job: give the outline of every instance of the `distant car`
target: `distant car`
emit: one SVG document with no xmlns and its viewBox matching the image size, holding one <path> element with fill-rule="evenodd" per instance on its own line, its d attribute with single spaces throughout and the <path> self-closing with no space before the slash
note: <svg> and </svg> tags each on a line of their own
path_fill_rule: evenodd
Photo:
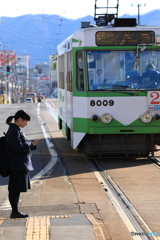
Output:
<svg viewBox="0 0 160 240">
<path fill-rule="evenodd" d="M 53 96 L 53 97 L 57 98 L 58 96 L 58 92 L 57 88 L 55 88 L 52 94 Z"/>
<path fill-rule="evenodd" d="M 32 98 L 26 98 L 26 103 L 33 103 L 33 102 Z"/>
</svg>

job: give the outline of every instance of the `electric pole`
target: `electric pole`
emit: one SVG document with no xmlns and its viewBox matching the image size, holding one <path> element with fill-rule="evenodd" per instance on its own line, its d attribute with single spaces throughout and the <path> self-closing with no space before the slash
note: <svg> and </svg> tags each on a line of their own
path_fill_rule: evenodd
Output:
<svg viewBox="0 0 160 240">
<path fill-rule="evenodd" d="M 140 6 L 146 6 L 146 4 L 142 5 L 141 4 L 135 5 L 131 4 L 131 6 L 137 6 L 138 8 L 138 25 L 140 25 Z"/>
</svg>

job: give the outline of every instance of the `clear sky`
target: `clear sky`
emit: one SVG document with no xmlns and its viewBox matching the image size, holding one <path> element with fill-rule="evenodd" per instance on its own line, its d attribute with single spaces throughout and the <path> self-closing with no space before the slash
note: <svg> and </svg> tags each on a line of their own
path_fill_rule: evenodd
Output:
<svg viewBox="0 0 160 240">
<path fill-rule="evenodd" d="M 10 0 L 8 1 L 0 0 L 0 16 L 7 16 L 12 17 L 19 16 L 27 14 L 57 14 L 67 18 L 74 19 L 80 18 L 85 16 L 90 15 L 94 16 L 94 8 L 95 0 L 37 0 Z M 140 4 L 140 14 L 143 14 L 152 10 L 156 9 L 160 9 L 160 0 L 141 0 L 137 1 L 127 0 L 119 0 L 119 11 L 118 13 L 119 17 L 126 13 L 131 15 L 138 14 L 138 4 Z M 117 4 L 117 0 L 97 0 L 97 6 L 106 6 L 108 1 L 110 7 L 115 7 Z M 109 10 L 115 13 L 114 8 Z"/>
</svg>

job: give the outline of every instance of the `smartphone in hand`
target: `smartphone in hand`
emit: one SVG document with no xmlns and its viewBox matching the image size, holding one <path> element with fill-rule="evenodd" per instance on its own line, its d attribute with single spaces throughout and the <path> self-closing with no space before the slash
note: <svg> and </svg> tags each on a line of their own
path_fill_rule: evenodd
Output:
<svg viewBox="0 0 160 240">
<path fill-rule="evenodd" d="M 38 144 L 39 140 L 39 139 L 33 141 L 33 146 L 36 146 Z"/>
</svg>

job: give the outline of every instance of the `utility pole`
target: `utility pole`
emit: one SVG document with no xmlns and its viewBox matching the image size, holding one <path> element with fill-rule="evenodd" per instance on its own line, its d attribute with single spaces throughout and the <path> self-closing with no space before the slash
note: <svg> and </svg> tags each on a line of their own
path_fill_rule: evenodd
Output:
<svg viewBox="0 0 160 240">
<path fill-rule="evenodd" d="M 138 8 L 138 25 L 140 25 L 140 6 L 146 6 L 146 4 L 142 5 L 141 4 L 135 5 L 131 4 L 131 6 L 137 6 Z"/>
</svg>

